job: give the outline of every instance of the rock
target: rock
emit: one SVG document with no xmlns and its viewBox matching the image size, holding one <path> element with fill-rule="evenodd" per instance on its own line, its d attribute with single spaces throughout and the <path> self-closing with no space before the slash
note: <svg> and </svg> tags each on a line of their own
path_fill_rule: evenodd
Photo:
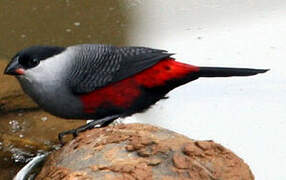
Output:
<svg viewBox="0 0 286 180">
<path fill-rule="evenodd" d="M 121 124 L 102 128 L 93 129 L 82 133 L 75 139 L 66 144 L 63 148 L 51 154 L 36 179 L 51 179 L 55 180 L 60 179 L 107 179 L 128 179 L 132 180 L 136 179 L 140 180 L 147 179 L 170 180 L 175 179 L 188 179 L 197 180 L 201 179 L 212 180 L 250 180 L 254 178 L 249 168 L 242 160 L 229 150 L 218 144 L 211 141 L 196 141 L 171 131 L 149 125 L 139 124 Z"/>
</svg>

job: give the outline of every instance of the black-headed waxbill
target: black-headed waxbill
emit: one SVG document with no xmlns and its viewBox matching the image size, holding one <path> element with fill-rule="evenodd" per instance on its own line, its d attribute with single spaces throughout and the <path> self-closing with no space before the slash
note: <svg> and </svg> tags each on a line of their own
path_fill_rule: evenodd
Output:
<svg viewBox="0 0 286 180">
<path fill-rule="evenodd" d="M 15 55 L 5 69 L 5 74 L 15 75 L 19 81 L 24 91 L 42 108 L 46 111 L 56 116 L 69 119 L 93 119 L 94 121 L 84 126 L 71 130 L 60 133 L 59 136 L 60 142 L 65 134 L 72 134 L 75 136 L 80 132 L 92 127 L 97 124 L 106 125 L 118 118 L 129 116 L 135 113 L 142 112 L 161 99 L 165 97 L 168 92 L 179 86 L 202 77 L 250 76 L 266 72 L 266 69 L 227 68 L 213 67 L 203 67 L 195 66 L 175 61 L 167 51 L 142 47 L 119 47 L 107 45 L 95 44 L 84 44 L 67 47 L 43 46 L 33 46 L 22 50 Z"/>
</svg>

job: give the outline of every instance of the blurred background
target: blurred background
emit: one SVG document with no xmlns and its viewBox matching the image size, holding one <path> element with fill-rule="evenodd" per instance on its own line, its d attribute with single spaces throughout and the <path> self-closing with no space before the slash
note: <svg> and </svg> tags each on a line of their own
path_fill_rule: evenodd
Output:
<svg viewBox="0 0 286 180">
<path fill-rule="evenodd" d="M 285 179 L 286 156 L 285 133 L 286 125 L 286 78 L 285 67 L 286 47 L 286 18 L 285 14 L 286 0 L 238 0 L 234 1 L 224 0 L 182 0 L 178 1 L 166 0 L 71 0 L 49 1 L 27 0 L 18 1 L 12 0 L 1 0 L 0 5 L 0 69 L 2 73 L 9 60 L 15 53 L 23 48 L 36 44 L 66 46 L 83 43 L 101 43 L 125 46 L 134 45 L 165 49 L 172 53 L 176 53 L 174 57 L 179 61 L 196 65 L 260 68 L 271 68 L 269 72 L 257 76 L 242 78 L 201 79 L 176 89 L 169 94 L 169 99 L 161 101 L 147 112 L 124 119 L 123 122 L 137 122 L 153 124 L 179 132 L 191 138 L 203 140 L 210 139 L 215 141 L 230 149 L 245 161 L 249 166 L 257 179 Z M 43 112 L 23 93 L 15 79 L 0 74 L 0 179 L 11 179 L 22 166 L 32 157 L 39 153 L 57 148 L 57 133 L 78 126 L 86 122 L 62 120 Z"/>
</svg>

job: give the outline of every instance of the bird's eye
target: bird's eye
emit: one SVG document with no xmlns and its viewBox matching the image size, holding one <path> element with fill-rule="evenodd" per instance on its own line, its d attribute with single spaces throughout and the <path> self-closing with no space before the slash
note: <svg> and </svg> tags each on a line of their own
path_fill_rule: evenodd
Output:
<svg viewBox="0 0 286 180">
<path fill-rule="evenodd" d="M 20 57 L 19 58 L 19 63 L 23 66 L 27 68 L 31 68 L 37 66 L 40 62 L 37 58 L 33 58 L 28 56 L 22 56 Z"/>
<path fill-rule="evenodd" d="M 34 58 L 30 60 L 29 63 L 30 66 L 33 67 L 38 65 L 40 61 L 36 58 Z"/>
</svg>

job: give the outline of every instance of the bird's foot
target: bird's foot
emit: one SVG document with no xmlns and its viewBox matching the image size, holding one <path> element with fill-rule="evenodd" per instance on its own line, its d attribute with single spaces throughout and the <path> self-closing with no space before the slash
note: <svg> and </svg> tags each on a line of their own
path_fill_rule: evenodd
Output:
<svg viewBox="0 0 286 180">
<path fill-rule="evenodd" d="M 76 137 L 77 137 L 79 133 L 85 131 L 89 129 L 93 129 L 96 125 L 100 125 L 100 127 L 104 127 L 108 125 L 114 121 L 115 119 L 119 118 L 119 115 L 112 115 L 114 116 L 109 116 L 101 119 L 95 120 L 92 121 L 84 125 L 77 128 L 65 131 L 62 132 L 58 134 L 58 137 L 59 141 L 62 145 L 64 144 L 63 137 L 66 135 L 72 134 L 74 139 Z"/>
</svg>

